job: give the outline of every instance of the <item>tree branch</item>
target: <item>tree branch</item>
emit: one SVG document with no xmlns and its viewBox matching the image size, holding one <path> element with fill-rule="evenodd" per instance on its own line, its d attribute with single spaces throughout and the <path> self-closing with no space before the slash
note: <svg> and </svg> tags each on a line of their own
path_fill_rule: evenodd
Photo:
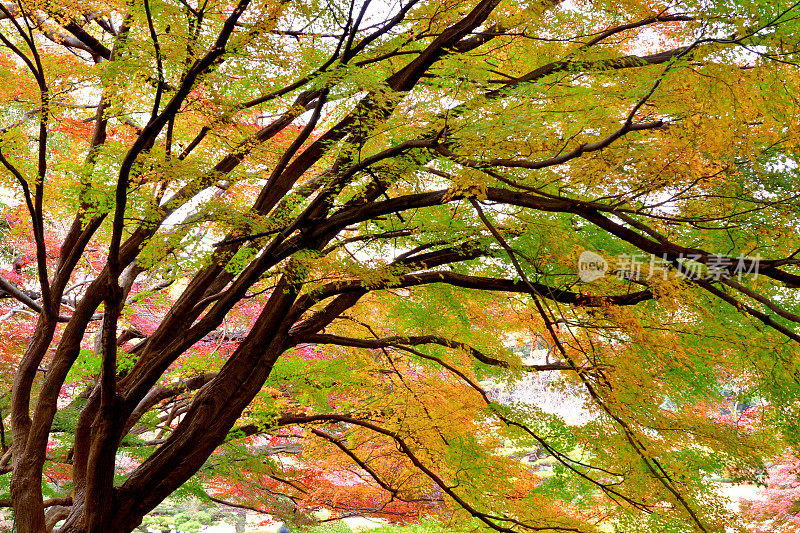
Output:
<svg viewBox="0 0 800 533">
<path fill-rule="evenodd" d="M 305 342 L 315 344 L 328 344 L 373 349 L 392 347 L 415 346 L 427 344 L 434 344 L 463 351 L 483 364 L 505 368 L 516 368 L 517 366 L 509 362 L 491 357 L 465 343 L 433 335 L 415 336 L 404 337 L 398 336 L 374 339 L 367 339 L 346 337 L 329 334 L 307 334 L 298 338 L 298 342 Z M 566 363 L 553 363 L 549 364 L 517 365 L 521 369 L 527 371 L 562 371 L 575 370 L 572 366 Z"/>
</svg>

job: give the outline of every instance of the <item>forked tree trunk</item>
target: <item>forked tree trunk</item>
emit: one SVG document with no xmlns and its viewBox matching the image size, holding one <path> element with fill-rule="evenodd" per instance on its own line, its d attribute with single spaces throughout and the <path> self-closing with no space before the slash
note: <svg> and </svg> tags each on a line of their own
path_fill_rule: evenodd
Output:
<svg viewBox="0 0 800 533">
<path fill-rule="evenodd" d="M 133 412 L 162 375 L 190 347 L 219 326 L 226 315 L 267 270 L 290 258 L 295 250 L 319 250 L 349 224 L 359 222 L 365 215 L 359 211 L 385 193 L 384 186 L 377 182 L 366 190 L 364 206 L 353 204 L 348 215 L 318 227 L 310 222 L 328 216 L 328 199 L 323 198 L 298 220 L 301 238 L 286 249 L 273 246 L 237 276 L 225 274 L 226 261 L 243 243 L 221 247 L 216 262 L 198 273 L 158 328 L 142 345 L 139 361 L 124 378 L 107 380 L 85 406 L 77 425 L 73 461 L 74 490 L 72 508 L 58 533 L 127 533 L 134 530 L 149 511 L 196 473 L 219 445 L 265 382 L 276 360 L 294 341 L 288 331 L 311 306 L 295 306 L 299 299 L 295 279 L 278 285 L 247 336 L 214 379 L 197 392 L 191 407 L 173 433 L 124 483 L 107 493 L 97 487 L 112 487 L 115 454 Z M 117 288 L 122 269 L 134 264 L 140 251 L 154 235 L 158 225 L 141 225 L 122 243 L 127 188 L 138 156 L 151 148 L 167 123 L 173 120 L 196 81 L 225 58 L 226 45 L 249 1 L 239 0 L 212 47 L 192 63 L 158 114 L 144 127 L 125 156 L 120 168 L 108 263 L 72 314 L 44 377 L 38 400 L 33 406 L 30 397 L 34 378 L 51 346 L 59 308 L 57 304 L 42 313 L 34 338 L 25 354 L 14 387 L 12 413 L 14 457 L 11 492 L 18 533 L 48 533 L 41 491 L 41 478 L 49 434 L 63 384 L 78 355 L 88 325 L 110 287 Z M 372 127 L 390 116 L 405 92 L 413 88 L 431 66 L 453 50 L 470 51 L 492 37 L 469 35 L 485 22 L 501 0 L 479 0 L 473 9 L 445 28 L 414 59 L 385 79 L 385 84 L 398 98 L 372 94 L 360 100 L 351 113 L 298 153 L 287 151 L 250 210 L 266 218 L 303 176 L 341 140 L 347 138 L 355 146 L 367 141 Z M 59 302 L 83 251 L 107 215 L 97 215 L 87 223 L 82 212 L 76 219 L 64 243 L 63 254 L 53 277 L 50 301 Z M 307 330 L 312 334 L 356 302 L 367 290 L 335 295 L 333 303 L 308 321 Z M 291 112 L 254 136 L 258 143 L 271 138 L 297 117 Z M 231 152 L 214 167 L 215 179 L 221 179 L 242 161 L 243 155 Z M 103 350 L 103 368 L 116 352 L 116 320 L 110 320 Z M 105 119 L 100 105 L 92 148 L 100 145 L 105 135 Z M 343 155 L 333 168 L 342 168 L 342 180 L 350 179 L 359 167 L 346 174 L 352 162 Z M 315 125 L 314 121 L 296 144 L 297 151 L 309 138 Z M 431 146 L 432 141 L 419 142 L 387 154 L 393 156 L 411 147 Z M 437 192 L 421 200 L 436 206 L 442 202 Z M 233 281 L 220 299 L 207 300 Z M 316 113 L 321 112 L 325 97 L 317 95 Z M 409 206 L 392 204 L 390 210 L 400 211 Z M 38 246 L 39 255 L 44 265 L 44 246 Z M 42 145 L 40 157 L 46 159 L 46 143 Z M 387 29 L 398 23 L 402 17 L 387 25 Z"/>
</svg>

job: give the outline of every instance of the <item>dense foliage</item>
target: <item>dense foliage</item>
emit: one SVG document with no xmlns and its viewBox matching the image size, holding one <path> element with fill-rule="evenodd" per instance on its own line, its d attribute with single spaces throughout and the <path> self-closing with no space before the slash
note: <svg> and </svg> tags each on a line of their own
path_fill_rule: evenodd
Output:
<svg viewBox="0 0 800 533">
<path fill-rule="evenodd" d="M 719 532 L 753 523 L 731 512 L 713 479 L 763 483 L 765 470 L 788 445 L 800 445 L 800 225 L 797 187 L 800 6 L 776 0 L 705 1 L 345 0 L 113 0 L 0 2 L 0 185 L 2 249 L 0 496 L 20 533 L 131 532 L 168 496 L 225 502 L 304 524 L 327 517 L 372 516 L 408 524 L 431 515 L 452 530 L 536 531 Z M 497 393 L 532 374 L 583 403 L 577 418 Z"/>
</svg>

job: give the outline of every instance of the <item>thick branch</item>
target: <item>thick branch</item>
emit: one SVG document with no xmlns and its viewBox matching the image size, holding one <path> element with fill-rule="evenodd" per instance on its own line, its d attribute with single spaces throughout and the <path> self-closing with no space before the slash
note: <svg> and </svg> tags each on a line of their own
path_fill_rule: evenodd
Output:
<svg viewBox="0 0 800 533">
<path fill-rule="evenodd" d="M 402 337 L 398 336 L 375 339 L 366 339 L 345 337 L 329 334 L 310 334 L 297 339 L 301 342 L 355 347 L 371 349 L 406 346 L 415 346 L 427 344 L 435 344 L 463 351 L 482 363 L 487 365 L 505 368 L 517 368 L 514 364 L 487 355 L 473 347 L 465 343 L 433 335 Z M 518 365 L 520 369 L 528 371 L 556 371 L 575 370 L 572 366 L 566 363 L 553 363 L 549 364 Z"/>
<path fill-rule="evenodd" d="M 371 282 L 367 283 L 357 280 L 331 283 L 307 295 L 303 301 L 311 305 L 315 302 L 334 295 L 355 292 L 417 286 L 434 283 L 445 283 L 463 288 L 518 293 L 529 293 L 533 291 L 538 295 L 562 303 L 590 307 L 596 307 L 610 304 L 619 305 L 633 305 L 653 298 L 652 292 L 648 290 L 621 295 L 601 296 L 577 293 L 534 282 L 529 285 L 519 280 L 465 275 L 447 271 L 435 271 L 403 275 L 380 282 Z"/>
</svg>

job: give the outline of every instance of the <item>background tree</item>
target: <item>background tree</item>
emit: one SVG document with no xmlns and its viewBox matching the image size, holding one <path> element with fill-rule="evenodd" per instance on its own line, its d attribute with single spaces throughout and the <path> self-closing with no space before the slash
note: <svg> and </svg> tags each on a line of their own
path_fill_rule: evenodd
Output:
<svg viewBox="0 0 800 533">
<path fill-rule="evenodd" d="M 426 1 L 161 1 L 63 2 L 1 3 L 3 121 L 0 154 L 12 261 L 0 287 L 13 302 L 4 315 L 7 339 L 24 339 L 7 402 L 9 426 L 1 460 L 19 532 L 81 532 L 131 531 L 168 495 L 216 472 L 235 470 L 237 443 L 266 447 L 246 469 L 286 486 L 274 505 L 301 509 L 343 502 L 343 495 L 314 490 L 327 484 L 381 496 L 346 501 L 340 512 L 385 512 L 396 504 L 498 531 L 718 531 L 735 526 L 705 473 L 732 469 L 751 471 L 798 435 L 798 209 L 796 187 L 798 5 L 771 1 L 707 2 Z M 526 372 L 561 372 L 584 390 L 593 417 L 576 428 L 529 405 L 499 405 L 483 389 L 486 378 L 511 381 Z M 719 379 L 747 379 L 766 404 L 757 430 L 742 431 L 690 406 L 720 400 Z M 542 337 L 550 349 L 544 364 L 527 364 L 508 350 L 506 334 L 523 332 Z M 559 465 L 546 480 L 503 453 L 509 447 L 544 449 Z M 275 458 L 271 438 L 300 440 L 304 468 L 340 474 L 303 476 Z M 590 284 L 579 281 L 575 261 L 585 248 L 612 260 L 609 275 Z M 324 355 L 304 359 L 311 345 Z"/>
<path fill-rule="evenodd" d="M 779 459 L 778 463 L 771 468 L 768 483 L 768 488 L 758 498 L 742 501 L 743 513 L 751 523 L 750 527 L 753 532 L 760 533 L 769 531 L 790 532 L 797 531 L 800 526 L 798 490 L 800 483 L 798 476 L 798 461 L 794 454 L 787 450 Z"/>
</svg>

